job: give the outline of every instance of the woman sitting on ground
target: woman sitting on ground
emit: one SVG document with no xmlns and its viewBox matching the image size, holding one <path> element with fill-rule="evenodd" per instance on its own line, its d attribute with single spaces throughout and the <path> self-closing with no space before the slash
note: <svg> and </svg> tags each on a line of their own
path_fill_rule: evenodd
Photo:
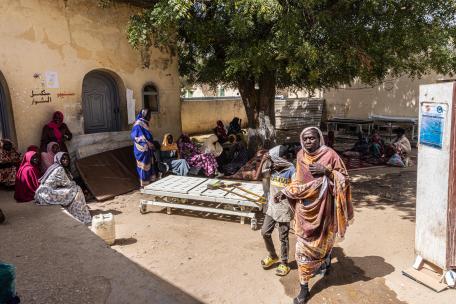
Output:
<svg viewBox="0 0 456 304">
<path fill-rule="evenodd" d="M 58 152 L 55 156 L 53 165 L 48 168 L 46 172 L 40 180 L 40 185 L 36 191 L 35 198 L 37 205 L 60 205 L 66 208 L 70 214 L 74 216 L 78 220 L 85 224 L 91 224 L 91 216 L 82 190 L 73 180 L 73 178 L 70 172 L 70 158 L 68 153 L 62 152 Z"/>
<path fill-rule="evenodd" d="M 374 132 L 371 137 L 370 148 L 370 152 L 373 157 L 377 159 L 381 159 L 385 152 L 385 145 L 383 140 L 380 136 L 378 132 L 374 131 Z"/>
<path fill-rule="evenodd" d="M 241 126 L 242 120 L 237 117 L 234 117 L 232 121 L 230 123 L 228 129 L 228 135 L 234 134 L 235 135 L 242 133 L 242 129 Z"/>
<path fill-rule="evenodd" d="M 202 169 L 206 176 L 212 176 L 216 174 L 218 166 L 215 156 L 211 153 L 201 153 L 196 146 L 191 140 L 189 136 L 185 134 L 182 134 L 178 141 L 179 154 L 181 158 L 185 159 L 190 167 Z"/>
<path fill-rule="evenodd" d="M 16 150 L 13 144 L 10 140 L 6 139 L 2 139 L 0 142 L 0 184 L 9 187 L 14 186 L 17 171 L 17 167 L 21 161 L 21 156 Z"/>
<path fill-rule="evenodd" d="M 216 128 L 213 129 L 214 133 L 218 138 L 218 140 L 221 144 L 225 143 L 228 139 L 228 137 L 226 129 L 222 121 L 218 119 Z"/>
<path fill-rule="evenodd" d="M 247 163 L 248 159 L 248 152 L 244 142 L 243 141 L 240 134 L 238 134 L 234 143 L 231 147 L 227 153 L 226 158 L 227 162 L 222 168 L 222 172 L 227 176 L 235 174 L 239 169 Z"/>
<path fill-rule="evenodd" d="M 47 150 L 47 145 L 51 142 L 56 142 L 59 144 L 61 151 L 68 152 L 65 142 L 72 139 L 72 134 L 67 126 L 64 122 L 64 116 L 62 112 L 56 111 L 53 115 L 52 120 L 47 124 L 43 127 L 40 150 L 43 152 Z"/>
<path fill-rule="evenodd" d="M 360 155 L 361 156 L 367 155 L 369 152 L 369 144 L 368 140 L 361 131 L 358 134 L 358 139 L 351 150 L 350 151 L 358 152 Z"/>
<path fill-rule="evenodd" d="M 169 133 L 164 135 L 162 144 L 160 148 L 160 157 L 159 168 L 161 173 L 164 174 L 171 172 L 176 175 L 182 176 L 186 176 L 190 168 L 186 160 L 184 159 L 179 159 L 178 151 L 178 147 L 174 140 L 173 136 Z"/>
<path fill-rule="evenodd" d="M 21 164 L 16 175 L 15 186 L 15 191 L 14 198 L 19 202 L 28 202 L 33 200 L 37 189 L 39 185 L 40 169 L 40 159 L 38 153 L 33 151 L 30 151 L 25 153 Z"/>
<path fill-rule="evenodd" d="M 398 128 L 393 131 L 397 136 L 393 143 L 387 147 L 387 157 L 390 157 L 387 164 L 394 166 L 403 166 L 405 167 L 411 165 L 410 159 L 411 147 L 411 143 L 405 135 L 405 130 L 402 128 Z"/>
<path fill-rule="evenodd" d="M 54 158 L 57 153 L 60 152 L 60 146 L 55 142 L 50 142 L 47 146 L 47 152 L 41 152 L 41 172 L 44 174 L 50 166 L 54 164 Z"/>
</svg>

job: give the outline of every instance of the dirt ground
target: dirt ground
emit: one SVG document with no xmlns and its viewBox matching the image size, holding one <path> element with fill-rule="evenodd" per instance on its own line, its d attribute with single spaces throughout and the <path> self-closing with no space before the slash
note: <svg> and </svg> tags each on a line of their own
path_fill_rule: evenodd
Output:
<svg viewBox="0 0 456 304">
<path fill-rule="evenodd" d="M 0 207 L 8 216 L 8 224 L 0 226 L 0 259 L 17 265 L 17 289 L 25 303 L 291 303 L 298 289 L 296 265 L 292 257 L 292 272 L 282 279 L 274 275 L 274 270 L 264 271 L 258 263 L 266 254 L 260 232 L 251 230 L 249 226 L 239 224 L 238 219 L 190 212 L 177 211 L 170 215 L 158 208 L 150 208 L 148 214 L 140 215 L 138 204 L 143 195 L 137 192 L 120 196 L 106 202 L 89 204 L 93 212 L 111 212 L 115 215 L 117 234 L 116 246 L 108 247 L 84 226 L 67 215 L 58 207 L 42 207 L 31 204 L 15 204 L 11 192 L 0 192 Z M 346 239 L 334 249 L 333 270 L 326 278 L 317 277 L 312 280 L 310 304 L 335 303 L 393 303 L 440 304 L 453 303 L 456 296 L 456 289 L 437 293 L 403 276 L 400 272 L 413 264 L 416 172 L 412 169 L 403 170 L 386 168 L 352 172 L 354 202 L 356 207 L 355 222 L 348 230 Z M 290 242 L 294 257 L 294 236 Z M 274 236 L 278 247 L 277 233 Z"/>
</svg>

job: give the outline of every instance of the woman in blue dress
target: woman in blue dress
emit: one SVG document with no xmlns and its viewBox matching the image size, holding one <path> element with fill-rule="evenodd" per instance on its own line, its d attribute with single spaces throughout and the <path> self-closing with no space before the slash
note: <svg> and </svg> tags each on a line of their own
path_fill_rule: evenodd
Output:
<svg viewBox="0 0 456 304">
<path fill-rule="evenodd" d="M 151 117 L 151 113 L 149 109 L 142 109 L 137 116 L 131 132 L 131 138 L 134 144 L 134 153 L 136 161 L 137 170 L 139 177 L 142 188 L 151 182 L 155 181 L 156 178 L 154 166 L 154 152 L 153 137 L 149 127 L 149 121 Z"/>
</svg>

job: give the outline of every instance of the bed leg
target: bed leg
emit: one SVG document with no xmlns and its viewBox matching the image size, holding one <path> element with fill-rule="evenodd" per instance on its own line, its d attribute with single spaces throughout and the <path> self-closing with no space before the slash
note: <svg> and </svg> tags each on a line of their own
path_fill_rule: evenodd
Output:
<svg viewBox="0 0 456 304">
<path fill-rule="evenodd" d="M 167 214 L 170 215 L 172 214 L 171 209 L 170 207 L 167 207 Z"/>
<path fill-rule="evenodd" d="M 241 216 L 240 221 L 241 224 L 245 224 L 245 217 Z M 245 211 L 245 206 L 239 206 L 241 211 Z"/>
</svg>

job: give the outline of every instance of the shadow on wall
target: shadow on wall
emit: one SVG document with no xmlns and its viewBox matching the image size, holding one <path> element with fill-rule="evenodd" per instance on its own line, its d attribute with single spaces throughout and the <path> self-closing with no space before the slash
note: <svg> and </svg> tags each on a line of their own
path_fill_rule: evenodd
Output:
<svg viewBox="0 0 456 304">
<path fill-rule="evenodd" d="M 417 117 L 419 109 L 419 86 L 423 84 L 435 83 L 439 76 L 435 74 L 423 77 L 422 79 L 413 80 L 407 77 L 403 77 L 385 80 L 381 85 L 372 88 L 356 82 L 352 87 L 331 90 L 323 94 L 327 104 L 328 116 L 332 117 L 363 118 L 367 118 L 371 115 L 381 115 L 411 117 Z"/>
<path fill-rule="evenodd" d="M 0 206 L 8 217 L 8 223 L 0 228 L 0 238 L 2 242 L 1 259 L 17 266 L 17 290 L 23 303 L 171 303 L 203 303 L 187 293 L 112 249 L 86 227 L 68 216 L 63 215 L 60 206 L 38 206 L 34 204 L 13 204 L 5 196 L 10 194 L 1 193 Z M 120 246 L 126 246 L 137 242 L 134 238 L 118 239 Z"/>
</svg>

